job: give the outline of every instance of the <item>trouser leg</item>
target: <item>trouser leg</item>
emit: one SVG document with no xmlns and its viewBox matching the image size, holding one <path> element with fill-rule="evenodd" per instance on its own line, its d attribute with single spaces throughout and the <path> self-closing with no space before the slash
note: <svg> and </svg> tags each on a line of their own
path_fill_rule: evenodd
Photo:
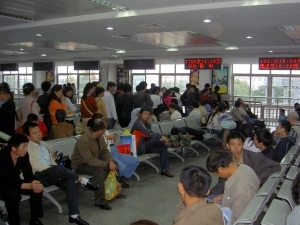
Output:
<svg viewBox="0 0 300 225">
<path fill-rule="evenodd" d="M 0 189 L 0 199 L 4 201 L 5 201 L 5 206 L 7 211 L 8 217 L 8 221 L 10 225 L 20 225 L 19 205 L 21 199 L 21 195 L 19 190 L 9 189 L 2 189 L 4 188 Z"/>
<path fill-rule="evenodd" d="M 107 129 L 110 130 L 108 129 L 113 129 L 113 127 L 115 123 L 115 119 L 113 118 L 108 118 L 107 121 Z"/>
<path fill-rule="evenodd" d="M 145 152 L 146 153 L 156 153 L 160 154 L 161 171 L 162 170 L 166 170 L 169 168 L 168 153 L 167 147 L 164 143 L 163 141 L 157 139 L 151 138 L 150 139 L 146 141 Z"/>
<path fill-rule="evenodd" d="M 107 172 L 107 168 L 104 168 L 95 166 L 91 166 L 87 164 L 83 164 L 79 165 L 75 172 L 81 174 L 92 175 L 91 181 L 99 186 L 99 190 L 94 191 L 96 200 L 95 199 L 95 204 L 101 204 L 106 203 L 105 196 L 105 189 L 104 184 L 105 176 L 104 172 Z"/>
</svg>

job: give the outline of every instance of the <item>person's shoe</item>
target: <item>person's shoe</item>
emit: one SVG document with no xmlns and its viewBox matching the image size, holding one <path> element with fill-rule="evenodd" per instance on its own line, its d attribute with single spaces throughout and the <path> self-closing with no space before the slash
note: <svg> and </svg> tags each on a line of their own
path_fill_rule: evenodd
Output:
<svg viewBox="0 0 300 225">
<path fill-rule="evenodd" d="M 123 188 L 129 188 L 129 184 L 125 183 L 122 179 L 121 182 L 120 182 Z"/>
<path fill-rule="evenodd" d="M 118 194 L 116 197 L 116 198 L 120 199 L 124 199 L 128 196 L 122 194 Z"/>
<path fill-rule="evenodd" d="M 78 218 L 74 218 L 70 216 L 69 219 L 69 223 L 73 223 L 81 225 L 89 225 L 89 223 L 88 223 L 79 216 L 76 217 Z"/>
<path fill-rule="evenodd" d="M 173 177 L 175 176 L 167 171 L 169 170 L 164 170 L 166 171 L 161 171 L 161 175 L 163 175 L 169 177 Z"/>
<path fill-rule="evenodd" d="M 106 203 L 102 203 L 104 204 L 95 204 L 95 206 L 100 208 L 104 210 L 111 210 L 112 208 Z"/>
<path fill-rule="evenodd" d="M 37 218 L 31 218 L 29 224 L 30 225 L 43 225 L 43 223 Z"/>
<path fill-rule="evenodd" d="M 90 189 L 91 190 L 99 190 L 99 186 L 89 181 L 88 182 L 86 185 L 86 187 Z"/>
</svg>

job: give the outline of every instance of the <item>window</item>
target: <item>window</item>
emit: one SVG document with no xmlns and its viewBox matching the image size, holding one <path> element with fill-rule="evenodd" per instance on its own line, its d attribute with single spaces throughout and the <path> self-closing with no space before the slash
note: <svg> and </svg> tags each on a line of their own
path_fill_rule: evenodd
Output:
<svg viewBox="0 0 300 225">
<path fill-rule="evenodd" d="M 22 88 L 25 83 L 32 83 L 32 67 L 19 67 L 18 71 L 5 71 L 3 72 L 4 76 L 4 82 L 6 82 L 10 85 L 11 91 L 14 91 L 16 95 L 17 94 L 22 93 Z"/>
<path fill-rule="evenodd" d="M 272 80 L 272 97 L 275 97 L 274 99 L 272 98 L 272 104 L 275 105 L 281 104 L 286 105 L 290 104 L 289 103 L 287 98 L 289 97 L 289 93 L 290 79 L 289 77 L 273 77 Z"/>
<path fill-rule="evenodd" d="M 268 86 L 268 77 L 258 76 L 251 76 L 251 96 L 256 97 L 255 99 L 252 100 L 259 101 L 265 103 L 266 103 L 266 99 L 268 92 L 267 94 Z M 257 98 L 258 97 L 264 97 L 262 98 Z"/>
<path fill-rule="evenodd" d="M 176 82 L 175 86 L 179 88 L 180 89 L 180 93 L 183 93 L 186 89 L 186 84 L 189 83 L 189 76 L 177 75 L 176 76 Z"/>
<path fill-rule="evenodd" d="M 174 87 L 174 83 L 175 81 L 174 76 L 164 76 L 164 74 L 161 78 L 161 87 L 163 87 L 168 88 L 166 89 L 172 88 Z"/>
<path fill-rule="evenodd" d="M 234 76 L 234 95 L 237 96 L 249 96 L 250 92 L 250 77 L 248 76 Z"/>
<path fill-rule="evenodd" d="M 147 74 L 146 76 L 147 88 L 150 89 L 152 83 L 154 83 L 157 87 L 159 84 L 159 75 L 157 74 L 149 75 Z"/>
<path fill-rule="evenodd" d="M 233 73 L 236 74 L 250 74 L 250 64 L 233 64 Z"/>
<path fill-rule="evenodd" d="M 133 83 L 132 81 L 133 92 L 136 92 L 136 87 L 140 82 L 145 81 L 145 75 L 133 75 Z"/>
<path fill-rule="evenodd" d="M 161 64 L 161 73 L 175 73 L 175 64 Z"/>
</svg>

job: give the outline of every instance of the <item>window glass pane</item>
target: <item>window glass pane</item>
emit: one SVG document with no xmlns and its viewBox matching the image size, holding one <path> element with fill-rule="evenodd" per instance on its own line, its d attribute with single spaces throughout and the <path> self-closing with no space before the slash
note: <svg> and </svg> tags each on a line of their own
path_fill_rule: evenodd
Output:
<svg viewBox="0 0 300 225">
<path fill-rule="evenodd" d="M 27 72 L 26 71 L 26 67 L 19 67 L 19 74 L 26 74 Z"/>
<path fill-rule="evenodd" d="M 272 98 L 272 104 L 277 105 L 279 104 L 288 105 L 288 99 L 286 99 L 287 98 L 289 97 L 290 79 L 289 77 L 273 77 L 272 80 L 272 97 L 276 97 L 274 98 Z M 286 98 L 284 99 L 280 99 L 282 98 Z"/>
<path fill-rule="evenodd" d="M 145 70 L 132 70 L 132 73 L 145 73 Z"/>
<path fill-rule="evenodd" d="M 292 69 L 291 74 L 300 74 L 300 70 L 293 70 Z"/>
<path fill-rule="evenodd" d="M 25 83 L 32 83 L 32 75 L 19 75 L 19 86 L 21 90 L 23 86 Z"/>
<path fill-rule="evenodd" d="M 146 73 L 159 73 L 159 64 L 157 64 L 156 63 L 155 68 L 154 70 L 146 70 Z"/>
<path fill-rule="evenodd" d="M 252 76 L 251 79 L 251 97 L 265 97 L 263 98 L 252 98 L 253 101 L 259 101 L 265 103 L 266 103 L 267 92 L 268 78 L 269 77 L 256 76 Z"/>
<path fill-rule="evenodd" d="M 99 70 L 90 70 L 90 74 L 91 73 L 99 74 Z"/>
<path fill-rule="evenodd" d="M 89 75 L 79 75 L 79 86 L 78 90 L 80 94 L 81 97 L 83 90 L 85 86 L 89 81 Z"/>
<path fill-rule="evenodd" d="M 18 74 L 18 71 L 11 71 L 11 74 Z"/>
<path fill-rule="evenodd" d="M 176 64 L 176 71 L 177 75 L 179 73 L 188 73 L 189 75 L 190 71 L 191 70 L 185 70 L 184 65 L 185 64 Z"/>
<path fill-rule="evenodd" d="M 250 74 L 250 64 L 233 64 L 233 73 L 240 74 Z"/>
<path fill-rule="evenodd" d="M 58 75 L 58 84 L 63 85 L 63 84 L 67 84 L 67 80 L 68 76 L 66 75 Z"/>
<path fill-rule="evenodd" d="M 132 85 L 133 89 L 133 92 L 136 92 L 136 87 L 140 82 L 145 81 L 145 75 L 133 75 L 133 81 Z"/>
<path fill-rule="evenodd" d="M 252 74 L 270 74 L 270 70 L 259 70 L 259 65 L 257 64 L 252 64 Z"/>
<path fill-rule="evenodd" d="M 250 77 L 246 76 L 234 76 L 234 96 L 249 96 L 250 92 Z M 249 99 L 245 99 L 243 100 L 247 100 Z"/>
<path fill-rule="evenodd" d="M 32 74 L 32 67 L 27 67 L 27 74 Z"/>
<path fill-rule="evenodd" d="M 15 93 L 18 93 L 18 75 L 5 75 L 4 78 L 4 82 L 7 82 L 9 85 L 11 89 L 11 91 L 15 91 Z"/>
<path fill-rule="evenodd" d="M 90 82 L 96 81 L 99 82 L 99 74 L 94 74 L 90 75 Z"/>
<path fill-rule="evenodd" d="M 156 84 L 154 85 L 157 86 L 159 85 L 159 75 L 146 75 L 147 89 L 150 89 L 152 83 Z"/>
<path fill-rule="evenodd" d="M 68 66 L 68 71 L 69 75 L 71 73 L 78 73 L 78 71 L 76 70 L 74 70 L 74 66 Z"/>
<path fill-rule="evenodd" d="M 290 97 L 295 98 L 299 98 L 300 94 L 300 77 L 292 77 L 291 80 L 291 86 L 290 93 Z M 291 104 L 293 107 L 294 103 L 298 102 L 298 100 L 293 100 L 292 99 Z"/>
<path fill-rule="evenodd" d="M 10 74 L 10 71 L 3 71 L 3 74 Z"/>
<path fill-rule="evenodd" d="M 68 67 L 66 66 L 58 66 L 58 73 L 67 73 L 68 71 L 67 72 Z"/>
<path fill-rule="evenodd" d="M 175 64 L 161 64 L 161 73 L 175 73 Z"/>
<path fill-rule="evenodd" d="M 89 70 L 79 70 L 78 73 L 82 73 L 89 74 L 90 73 Z"/>
<path fill-rule="evenodd" d="M 68 83 L 72 83 L 70 84 L 74 83 L 76 87 L 77 85 L 77 74 L 72 74 L 74 75 L 68 75 L 68 81 L 67 79 Z"/>
<path fill-rule="evenodd" d="M 181 75 L 176 75 L 176 82 L 175 86 L 179 88 L 180 89 L 180 93 L 183 93 L 186 89 L 186 84 L 189 83 L 189 76 Z"/>
<path fill-rule="evenodd" d="M 175 76 L 162 76 L 161 87 L 161 88 L 163 87 L 168 88 L 166 89 L 172 88 L 176 85 L 174 85 L 175 80 Z"/>
<path fill-rule="evenodd" d="M 278 75 L 285 74 L 290 74 L 290 70 L 271 70 L 271 74 L 280 74 Z"/>
</svg>

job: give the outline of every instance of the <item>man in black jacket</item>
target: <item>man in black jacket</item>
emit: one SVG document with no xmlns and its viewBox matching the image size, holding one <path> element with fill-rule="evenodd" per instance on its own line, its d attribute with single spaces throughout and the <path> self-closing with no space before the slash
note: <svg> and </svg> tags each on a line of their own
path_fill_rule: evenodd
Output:
<svg viewBox="0 0 300 225">
<path fill-rule="evenodd" d="M 10 95 L 10 88 L 7 84 L 3 83 L 0 86 L 0 131 L 1 131 L 11 136 L 15 134 L 15 118 L 16 114 L 14 101 L 13 100 Z M 0 139 L 0 142 L 7 142 L 4 140 Z"/>
<path fill-rule="evenodd" d="M 32 168 L 29 162 L 29 156 L 27 153 L 27 145 L 28 141 L 27 137 L 22 134 L 17 134 L 9 139 L 8 144 L 8 148 L 0 151 L 0 199 L 5 201 L 5 205 L 8 213 L 8 220 L 10 225 L 20 225 L 19 206 L 21 198 L 21 194 L 30 195 L 30 201 L 31 217 L 29 225 L 42 225 L 42 222 L 38 218 L 43 216 L 42 199 L 42 193 L 44 188 L 42 184 L 37 180 L 35 178 L 32 172 Z M 24 179 L 19 178 L 22 172 Z"/>
<path fill-rule="evenodd" d="M 48 107 L 50 99 L 51 83 L 48 81 L 44 81 L 43 83 L 42 81 L 41 87 L 44 93 L 38 97 L 37 102 L 39 104 L 41 111 L 40 109 L 40 114 L 45 115 L 43 116 L 44 120 L 43 120 L 46 126 L 48 131 L 51 129 L 52 123 L 50 116 L 49 110 Z"/>
<path fill-rule="evenodd" d="M 233 155 L 233 161 L 239 164 L 243 164 L 247 165 L 252 168 L 258 177 L 260 181 L 260 185 L 263 185 L 270 175 L 276 172 L 280 171 L 281 167 L 280 167 L 279 163 L 265 157 L 262 153 L 258 152 L 252 152 L 248 150 L 243 150 L 244 142 L 244 138 L 242 134 L 236 131 L 228 133 L 230 134 L 227 137 L 227 142 L 226 146 Z M 219 179 L 218 184 L 211 189 L 211 194 L 222 194 L 224 191 L 225 179 Z"/>
</svg>

